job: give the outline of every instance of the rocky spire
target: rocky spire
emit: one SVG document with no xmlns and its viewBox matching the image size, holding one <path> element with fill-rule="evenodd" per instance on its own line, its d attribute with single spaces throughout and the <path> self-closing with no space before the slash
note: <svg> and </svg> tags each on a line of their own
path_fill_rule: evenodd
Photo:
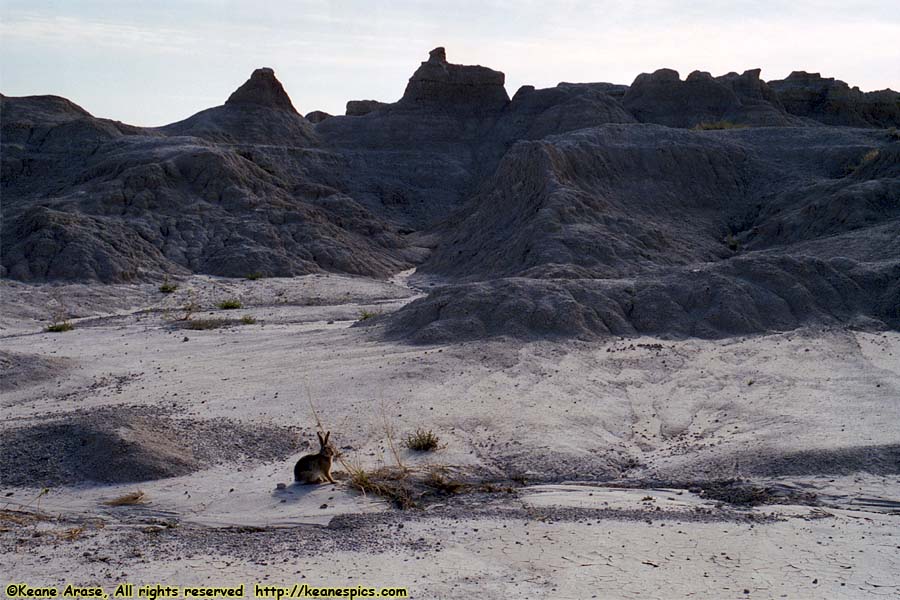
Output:
<svg viewBox="0 0 900 600">
<path fill-rule="evenodd" d="M 273 69 L 266 67 L 255 70 L 247 81 L 231 94 L 225 105 L 256 105 L 285 110 L 296 113 L 297 112 L 281 83 L 275 76 Z"/>
<path fill-rule="evenodd" d="M 504 87 L 505 77 L 503 73 L 481 66 L 472 66 L 447 63 L 445 48 L 439 47 L 432 50 L 427 61 L 423 62 L 410 79 L 403 97 L 400 102 L 408 106 L 427 106 L 433 108 L 451 110 L 499 110 L 509 102 L 509 98 Z"/>
</svg>

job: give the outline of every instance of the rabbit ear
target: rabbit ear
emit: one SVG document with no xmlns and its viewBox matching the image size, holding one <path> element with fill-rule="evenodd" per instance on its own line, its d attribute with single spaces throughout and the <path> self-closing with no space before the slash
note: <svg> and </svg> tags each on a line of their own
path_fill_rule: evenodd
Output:
<svg viewBox="0 0 900 600">
<path fill-rule="evenodd" d="M 323 445 L 327 445 L 330 435 L 330 431 L 328 432 L 326 432 L 324 439 Z"/>
<path fill-rule="evenodd" d="M 321 446 L 325 446 L 325 442 L 326 443 L 323 437 L 321 432 L 317 432 L 317 436 L 319 440 Z"/>
</svg>

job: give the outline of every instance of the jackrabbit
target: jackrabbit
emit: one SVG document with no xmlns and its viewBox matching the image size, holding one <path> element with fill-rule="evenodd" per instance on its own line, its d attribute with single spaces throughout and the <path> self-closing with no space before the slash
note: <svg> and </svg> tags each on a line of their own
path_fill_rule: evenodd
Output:
<svg viewBox="0 0 900 600">
<path fill-rule="evenodd" d="M 332 483 L 336 483 L 331 475 L 331 470 L 335 453 L 335 449 L 328 443 L 331 432 L 326 432 L 324 437 L 321 432 L 317 432 L 320 444 L 320 451 L 316 454 L 305 455 L 299 459 L 294 468 L 294 478 L 296 482 L 305 484 Z"/>
</svg>

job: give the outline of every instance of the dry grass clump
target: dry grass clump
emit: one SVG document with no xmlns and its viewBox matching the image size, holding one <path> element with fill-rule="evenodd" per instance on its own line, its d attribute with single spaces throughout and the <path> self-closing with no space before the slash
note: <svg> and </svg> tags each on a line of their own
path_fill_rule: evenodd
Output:
<svg viewBox="0 0 900 600">
<path fill-rule="evenodd" d="M 468 485 L 451 477 L 446 468 L 440 467 L 435 467 L 428 472 L 423 482 L 427 486 L 441 493 L 450 495 L 459 493 L 464 490 Z"/>
<path fill-rule="evenodd" d="M 87 527 L 83 526 L 72 527 L 59 532 L 55 532 L 55 534 L 60 540 L 67 541 L 74 541 L 81 537 L 81 536 L 85 531 Z"/>
<path fill-rule="evenodd" d="M 860 164 L 865 164 L 871 162 L 875 160 L 879 157 L 880 153 L 880 149 L 870 149 L 862 158 Z"/>
<path fill-rule="evenodd" d="M 417 429 L 414 433 L 409 435 L 404 441 L 404 445 L 411 450 L 419 452 L 427 452 L 435 450 L 439 447 L 439 437 L 433 431 L 429 430 Z"/>
<path fill-rule="evenodd" d="M 747 125 L 738 124 L 725 120 L 719 120 L 721 121 L 709 122 L 702 122 L 694 126 L 691 130 L 714 130 L 737 129 L 747 128 Z"/>
<path fill-rule="evenodd" d="M 417 504 L 413 498 L 413 493 L 408 470 L 400 467 L 382 467 L 372 470 L 367 470 L 357 465 L 352 466 L 344 464 L 349 476 L 348 481 L 351 487 L 365 494 L 370 494 L 384 498 L 392 502 L 397 508 L 404 509 L 416 508 Z"/>
<path fill-rule="evenodd" d="M 45 332 L 51 332 L 56 333 L 69 331 L 74 329 L 74 325 L 67 321 L 53 323 L 45 328 Z"/>
<path fill-rule="evenodd" d="M 375 317 L 379 314 L 374 312 L 363 310 L 360 313 L 358 321 L 364 321 Z"/>
<path fill-rule="evenodd" d="M 210 330 L 229 326 L 235 322 L 231 319 L 213 318 L 208 318 L 206 319 L 193 319 L 183 322 L 182 327 L 191 330 Z"/>
<path fill-rule="evenodd" d="M 137 491 L 126 494 L 104 502 L 102 503 L 107 506 L 123 506 L 144 504 L 146 496 L 145 492 L 141 490 L 137 490 Z"/>
<path fill-rule="evenodd" d="M 10 530 L 10 525 L 19 526 L 29 526 L 41 521 L 48 521 L 50 517 L 41 513 L 4 509 L 0 509 L 0 531 L 6 531 Z"/>
<path fill-rule="evenodd" d="M 845 174 L 850 175 L 860 168 L 876 160 L 880 155 L 879 149 L 870 149 L 861 157 L 857 163 L 848 165 L 845 169 Z"/>
<path fill-rule="evenodd" d="M 224 310 L 228 310 L 239 309 L 243 306 L 240 300 L 232 298 L 221 301 L 217 304 L 218 308 Z"/>
<path fill-rule="evenodd" d="M 257 323 L 256 318 L 250 315 L 245 315 L 240 318 L 240 322 L 243 324 L 248 325 L 250 325 Z"/>
<path fill-rule="evenodd" d="M 344 466 L 348 473 L 348 485 L 366 495 L 370 494 L 388 500 L 396 507 L 403 510 L 418 508 L 421 500 L 427 501 L 429 497 L 460 494 L 470 486 L 453 477 L 445 467 L 428 467 L 426 470 L 384 466 L 373 470 L 367 470 L 358 466 Z"/>
</svg>

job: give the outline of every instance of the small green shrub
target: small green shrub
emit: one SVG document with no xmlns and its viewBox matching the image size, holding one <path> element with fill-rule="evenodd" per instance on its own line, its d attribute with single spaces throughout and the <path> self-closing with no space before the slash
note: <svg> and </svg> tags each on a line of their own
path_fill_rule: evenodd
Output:
<svg viewBox="0 0 900 600">
<path fill-rule="evenodd" d="M 240 320 L 242 324 L 249 325 L 255 324 L 257 322 L 255 318 L 253 316 L 249 315 L 243 315 Z"/>
<path fill-rule="evenodd" d="M 158 288 L 161 293 L 167 294 L 174 293 L 178 289 L 178 285 L 167 281 L 166 281 Z"/>
<path fill-rule="evenodd" d="M 359 319 L 357 320 L 362 321 L 367 320 L 375 317 L 379 314 L 374 312 L 364 310 L 360 312 Z"/>
<path fill-rule="evenodd" d="M 56 333 L 69 331 L 74 329 L 74 326 L 68 321 L 63 321 L 61 322 L 57 322 L 50 325 L 45 328 L 45 332 L 51 332 Z"/>
<path fill-rule="evenodd" d="M 702 122 L 694 126 L 692 129 L 700 131 L 705 130 L 741 129 L 747 127 L 747 125 L 737 124 L 730 121 L 720 120 L 721 121 L 709 122 Z"/>
<path fill-rule="evenodd" d="M 736 252 L 740 249 L 740 245 L 738 241 L 733 234 L 729 233 L 723 240 L 729 249 Z"/>
<path fill-rule="evenodd" d="M 439 444 L 439 437 L 433 431 L 429 430 L 417 429 L 414 434 L 408 435 L 403 444 L 411 450 L 419 452 L 425 452 L 432 451 L 438 448 Z"/>
<path fill-rule="evenodd" d="M 244 277 L 248 280 L 255 281 L 253 280 L 258 280 L 264 277 L 264 275 L 260 272 L 254 272 L 249 274 Z"/>
<path fill-rule="evenodd" d="M 218 303 L 218 308 L 225 310 L 238 309 L 242 308 L 242 302 L 236 299 L 227 299 Z"/>
<path fill-rule="evenodd" d="M 900 140 L 900 131 L 896 127 L 892 127 L 887 130 L 888 139 L 891 140 L 896 141 Z"/>
</svg>

